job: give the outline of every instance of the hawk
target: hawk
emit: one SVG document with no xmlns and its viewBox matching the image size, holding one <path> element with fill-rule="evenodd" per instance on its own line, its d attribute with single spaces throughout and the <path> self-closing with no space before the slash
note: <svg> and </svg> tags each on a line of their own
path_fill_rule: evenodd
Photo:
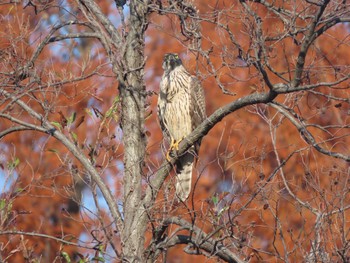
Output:
<svg viewBox="0 0 350 263">
<path fill-rule="evenodd" d="M 181 60 L 177 54 L 169 53 L 164 55 L 163 66 L 164 72 L 161 79 L 160 86 L 160 90 L 158 100 L 158 115 L 160 124 L 164 137 L 170 138 L 170 147 L 167 154 L 167 159 L 170 160 L 169 152 L 173 149 L 178 150 L 179 143 L 197 127 L 206 117 L 204 92 L 198 79 L 190 74 L 183 65 Z M 185 201 L 189 196 L 191 189 L 192 169 L 194 161 L 194 156 L 198 153 L 200 142 L 195 143 L 186 153 L 179 157 L 176 163 L 176 195 L 181 201 Z"/>
</svg>

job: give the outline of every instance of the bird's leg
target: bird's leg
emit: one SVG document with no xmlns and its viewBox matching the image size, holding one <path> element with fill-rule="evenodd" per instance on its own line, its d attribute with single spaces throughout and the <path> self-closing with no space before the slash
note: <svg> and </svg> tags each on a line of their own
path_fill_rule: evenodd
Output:
<svg viewBox="0 0 350 263">
<path fill-rule="evenodd" d="M 171 138 L 171 141 L 169 149 L 167 152 L 166 157 L 166 158 L 170 163 L 171 156 L 170 158 L 170 153 L 174 148 L 177 152 L 179 150 L 179 146 L 180 142 L 184 139 L 182 138 L 177 141 L 173 138 Z"/>
<path fill-rule="evenodd" d="M 174 149 L 178 151 L 179 150 L 179 146 L 180 142 L 185 138 L 183 137 L 177 141 L 174 141 L 174 142 L 172 146 Z"/>
<path fill-rule="evenodd" d="M 166 155 L 166 159 L 170 162 L 171 156 L 170 158 L 170 153 L 172 150 L 174 143 L 175 145 L 175 140 L 172 136 L 171 139 L 171 141 L 170 146 L 168 150 Z"/>
</svg>

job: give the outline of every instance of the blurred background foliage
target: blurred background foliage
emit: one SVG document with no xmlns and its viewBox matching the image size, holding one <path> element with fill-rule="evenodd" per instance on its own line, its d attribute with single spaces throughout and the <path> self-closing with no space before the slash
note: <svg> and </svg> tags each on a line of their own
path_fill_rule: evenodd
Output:
<svg viewBox="0 0 350 263">
<path fill-rule="evenodd" d="M 190 206 L 196 214 L 197 223 L 205 232 L 229 224 L 231 229 L 224 227 L 215 234 L 219 237 L 230 231 L 252 261 L 271 260 L 282 261 L 287 250 L 290 261 L 299 262 L 310 249 L 311 243 L 315 238 L 316 215 L 301 205 L 295 197 L 325 213 L 345 208 L 349 203 L 349 164 L 341 160 L 322 155 L 307 144 L 295 126 L 273 108 L 265 105 L 254 105 L 232 113 L 214 127 L 203 139 L 193 185 L 194 189 Z M 31 2 L 0 4 L 0 71 L 1 85 L 20 97 L 38 112 L 48 112 L 46 118 L 80 147 L 103 176 L 122 209 L 123 158 L 122 130 L 119 124 L 119 109 L 118 84 L 113 74 L 103 47 L 93 38 L 72 39 L 51 43 L 45 47 L 30 70 L 32 77 L 18 83 L 11 77 L 24 72 L 17 71 L 32 58 L 40 42 L 54 26 L 82 16 L 73 0 L 40 3 Z M 0 235 L 1 262 L 51 262 L 60 257 L 64 263 L 65 252 L 72 261 L 102 256 L 107 263 L 115 260 L 105 243 L 109 234 L 119 244 L 118 234 L 104 232 L 102 227 L 110 221 L 107 208 L 93 182 L 64 146 L 48 135 L 26 130 L 10 134 L 0 139 L 0 224 L 0 231 L 22 231 L 39 233 L 79 243 L 81 247 L 64 244 L 53 239 L 23 235 Z M 177 18 L 170 14 L 152 13 L 145 43 L 146 62 L 144 71 L 147 90 L 149 94 L 146 120 L 147 132 L 147 150 L 144 185 L 164 160 L 163 138 L 157 121 L 156 106 L 159 81 L 163 71 L 161 67 L 164 53 L 178 52 L 187 69 L 201 80 L 205 91 L 208 115 L 230 102 L 246 95 L 268 90 L 255 68 L 239 59 L 239 53 L 219 23 L 227 24 L 246 53 L 254 52 L 252 38 L 252 20 L 235 1 L 194 1 L 203 19 L 201 45 L 210 58 L 210 65 L 206 58 L 198 54 L 181 32 Z M 325 87 L 278 96 L 277 101 L 295 110 L 302 120 L 309 124 L 308 129 L 324 148 L 337 152 L 349 153 L 349 81 L 332 88 Z M 350 74 L 342 66 L 350 65 L 349 32 L 348 24 L 334 26 L 314 43 L 306 61 L 307 78 L 303 84 L 334 81 L 342 74 Z M 281 78 L 269 71 L 269 79 L 276 84 L 283 78 L 290 80 L 302 39 L 301 34 L 294 37 L 265 42 L 271 68 L 281 73 Z M 331 255 L 348 243 L 348 211 L 329 215 L 320 232 L 323 246 Z M 173 177 L 169 177 L 150 215 L 159 220 L 169 215 L 180 215 L 190 220 L 193 215 L 183 206 L 175 206 L 169 201 L 173 187 Z M 263 19 L 261 23 L 265 38 L 281 37 L 286 27 L 279 19 L 266 9 L 252 6 Z M 182 251 L 185 246 L 177 246 L 168 250 L 167 262 L 218 262 L 202 256 L 188 255 Z M 117 28 L 121 24 L 113 1 L 98 1 L 99 6 Z M 305 14 L 314 12 L 305 1 L 290 1 L 299 12 Z M 10 110 L 13 116 L 32 122 L 32 117 L 14 105 Z M 59 29 L 60 34 L 79 33 L 83 28 L 76 25 Z M 287 161 L 283 168 L 270 182 L 266 181 L 282 161 Z M 0 131 L 12 126 L 10 121 L 1 118 Z M 287 2 L 275 1 L 277 6 L 291 8 Z M 205 20 L 212 20 L 215 13 L 221 18 L 216 24 Z M 241 210 L 243 204 L 249 201 L 255 193 L 258 193 L 248 206 Z M 297 18 L 297 26 L 304 27 L 306 22 Z M 228 91 L 237 95 L 224 94 L 219 84 Z M 330 100 L 331 95 L 345 100 Z M 123 8 L 127 16 L 127 5 Z"/>
</svg>

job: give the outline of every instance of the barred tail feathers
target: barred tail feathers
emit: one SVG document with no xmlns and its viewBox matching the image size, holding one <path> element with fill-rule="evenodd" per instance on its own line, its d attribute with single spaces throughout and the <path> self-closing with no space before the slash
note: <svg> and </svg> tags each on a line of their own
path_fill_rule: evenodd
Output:
<svg viewBox="0 0 350 263">
<path fill-rule="evenodd" d="M 191 191 L 192 171 L 193 166 L 194 162 L 194 157 L 193 153 L 189 152 L 187 152 L 179 158 L 176 165 L 176 195 L 181 201 L 185 201 L 188 198 Z"/>
</svg>

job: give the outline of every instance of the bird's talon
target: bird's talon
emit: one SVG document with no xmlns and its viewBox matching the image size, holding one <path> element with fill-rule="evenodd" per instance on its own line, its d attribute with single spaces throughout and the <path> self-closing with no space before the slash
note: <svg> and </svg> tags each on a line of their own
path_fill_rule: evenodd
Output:
<svg viewBox="0 0 350 263">
<path fill-rule="evenodd" d="M 172 146 L 174 149 L 178 151 L 179 150 L 179 146 L 180 142 L 184 139 L 182 137 L 180 140 L 176 141 L 175 140 Z"/>
<path fill-rule="evenodd" d="M 170 154 L 173 148 L 176 141 L 172 138 L 171 137 L 171 142 L 168 150 L 166 155 L 166 159 L 170 162 L 171 158 Z"/>
<path fill-rule="evenodd" d="M 182 137 L 180 140 L 176 141 L 175 139 L 171 138 L 171 141 L 169 149 L 167 152 L 166 157 L 166 158 L 170 163 L 171 158 L 172 158 L 170 154 L 173 150 L 179 151 L 177 150 L 179 150 L 179 146 L 180 142 L 184 139 Z"/>
</svg>

